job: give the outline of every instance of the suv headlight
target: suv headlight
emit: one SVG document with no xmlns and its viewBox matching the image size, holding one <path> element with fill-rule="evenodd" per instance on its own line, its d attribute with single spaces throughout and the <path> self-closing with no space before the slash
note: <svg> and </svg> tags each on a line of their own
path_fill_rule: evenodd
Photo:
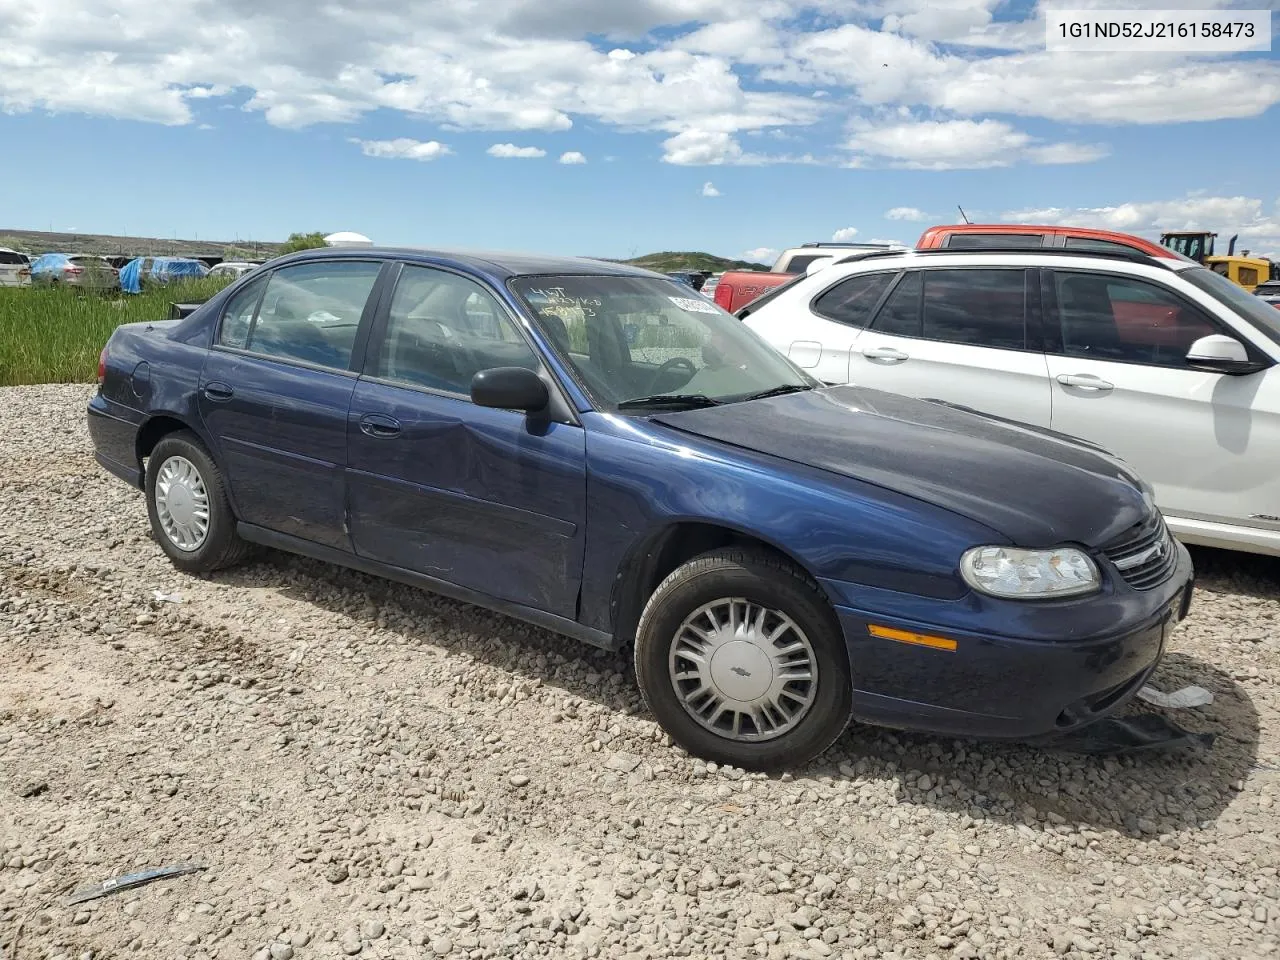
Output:
<svg viewBox="0 0 1280 960">
<path fill-rule="evenodd" d="M 960 568 L 964 580 L 975 590 L 993 596 L 1012 599 L 1034 599 L 1067 597 L 1094 592 L 1100 587 L 1099 571 L 1093 560 L 1084 552 L 1070 547 L 1036 550 L 997 546 L 981 546 L 967 550 L 961 559 Z"/>
</svg>

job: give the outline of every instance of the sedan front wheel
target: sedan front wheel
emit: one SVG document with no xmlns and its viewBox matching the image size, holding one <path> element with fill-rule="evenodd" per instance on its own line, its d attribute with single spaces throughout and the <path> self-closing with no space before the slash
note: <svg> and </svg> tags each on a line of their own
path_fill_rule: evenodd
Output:
<svg viewBox="0 0 1280 960">
<path fill-rule="evenodd" d="M 843 732 L 851 713 L 852 691 L 847 652 L 832 609 L 809 578 L 789 563 L 764 552 L 732 548 L 703 555 L 677 569 L 658 587 L 646 606 L 636 634 L 635 665 L 642 694 L 659 721 L 676 742 L 696 756 L 745 769 L 762 770 L 801 765 L 824 751 Z"/>
</svg>

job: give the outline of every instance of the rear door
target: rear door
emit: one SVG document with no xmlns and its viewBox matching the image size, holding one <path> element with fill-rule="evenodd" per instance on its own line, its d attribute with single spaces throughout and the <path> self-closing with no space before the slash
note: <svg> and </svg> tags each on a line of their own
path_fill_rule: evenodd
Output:
<svg viewBox="0 0 1280 960">
<path fill-rule="evenodd" d="M 350 550 L 345 514 L 346 421 L 371 311 L 372 296 L 382 263 L 374 259 L 316 261 L 279 268 L 242 287 L 225 305 L 200 381 L 199 408 L 219 462 L 226 475 L 240 520 L 337 549 Z"/>
<path fill-rule="evenodd" d="M 1210 334 L 1238 335 L 1178 292 L 1139 277 L 1082 270 L 1045 271 L 1044 291 L 1048 360 L 1054 394 L 1052 428 L 1099 443 L 1126 461 L 1155 488 L 1157 505 L 1173 517 L 1280 528 L 1280 522 L 1259 519 L 1280 515 L 1280 367 L 1238 377 L 1188 368 L 1185 356 L 1193 342 Z"/>
<path fill-rule="evenodd" d="M 469 277 L 429 266 L 405 265 L 373 332 L 363 375 L 356 386 L 347 424 L 351 529 L 358 555 L 443 580 L 498 599 L 573 619 L 582 572 L 586 486 L 585 433 L 578 424 L 533 418 L 522 412 L 478 407 L 469 400 L 472 377 L 481 370 L 514 365 L 542 371 L 542 364 L 507 310 L 488 289 Z"/>
<path fill-rule="evenodd" d="M 903 273 L 879 308 L 871 325 L 858 336 L 850 354 L 847 378 L 850 382 L 916 397 L 946 401 L 1037 426 L 1049 426 L 1051 398 L 1047 364 L 1040 344 L 1037 271 L 1016 267 L 921 268 Z"/>
</svg>

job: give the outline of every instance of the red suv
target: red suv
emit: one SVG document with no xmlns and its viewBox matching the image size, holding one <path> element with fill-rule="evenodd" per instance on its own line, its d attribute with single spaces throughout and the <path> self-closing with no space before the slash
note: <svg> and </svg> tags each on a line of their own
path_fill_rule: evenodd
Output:
<svg viewBox="0 0 1280 960">
<path fill-rule="evenodd" d="M 1128 234 L 1087 228 L 1017 224 L 961 224 L 929 227 L 916 242 L 916 249 L 1001 249 L 1035 247 L 1106 251 L 1124 248 L 1136 250 L 1154 257 L 1179 260 L 1188 259 L 1174 251 L 1155 242 Z"/>
</svg>

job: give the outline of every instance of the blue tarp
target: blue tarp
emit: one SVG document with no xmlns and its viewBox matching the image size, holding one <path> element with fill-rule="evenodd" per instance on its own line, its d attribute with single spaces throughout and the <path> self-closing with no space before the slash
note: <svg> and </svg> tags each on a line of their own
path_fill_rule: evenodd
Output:
<svg viewBox="0 0 1280 960">
<path fill-rule="evenodd" d="M 138 258 L 131 261 L 119 272 L 122 291 L 129 293 L 141 293 L 143 278 L 163 283 L 178 279 L 203 277 L 208 274 L 208 269 L 201 261 L 185 258 L 167 257 Z"/>
<path fill-rule="evenodd" d="M 49 253 L 38 257 L 31 263 L 31 273 L 33 278 L 39 275 L 52 271 L 65 265 L 69 259 L 69 255 L 58 253 Z"/>
</svg>

